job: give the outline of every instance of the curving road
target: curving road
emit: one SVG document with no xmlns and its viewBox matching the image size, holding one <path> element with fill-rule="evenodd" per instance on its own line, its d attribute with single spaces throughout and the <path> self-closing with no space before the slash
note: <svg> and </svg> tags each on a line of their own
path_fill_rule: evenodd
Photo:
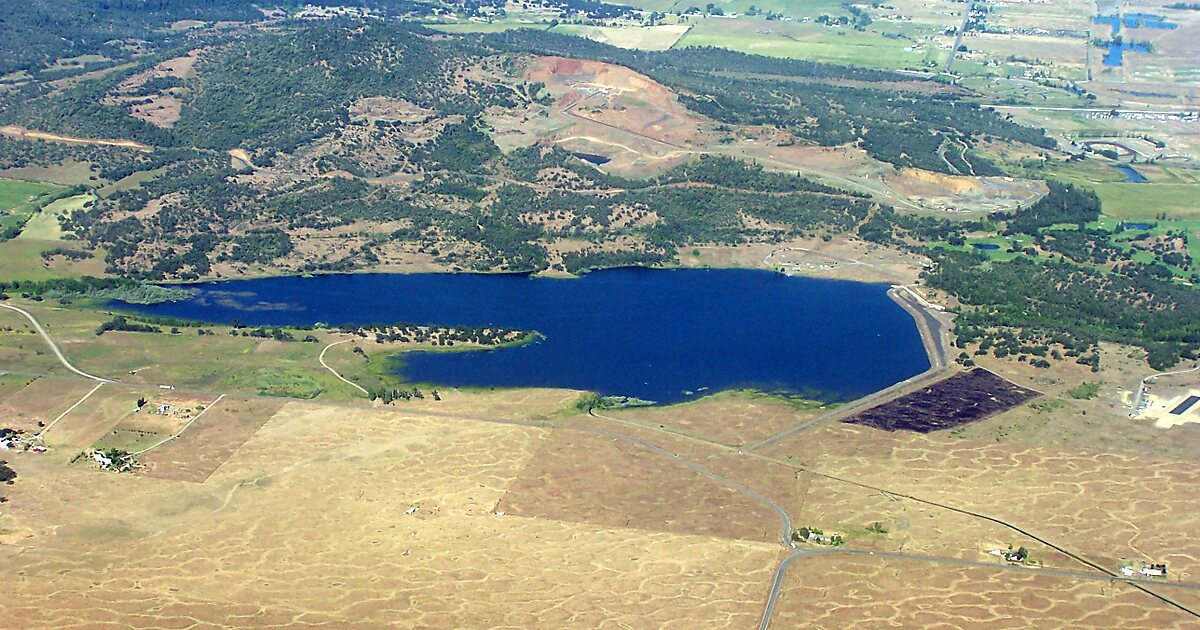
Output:
<svg viewBox="0 0 1200 630">
<path fill-rule="evenodd" d="M 1131 410 L 1130 417 L 1134 417 L 1140 414 L 1140 409 L 1148 384 L 1159 377 L 1176 375 L 1194 372 L 1200 370 L 1200 364 L 1189 369 L 1166 372 L 1155 373 L 1142 379 L 1131 404 Z"/>
<path fill-rule="evenodd" d="M 7 309 L 18 313 L 25 317 L 42 337 L 62 364 L 69 370 L 74 373 L 85 378 L 103 383 L 114 383 L 116 381 L 95 376 L 82 371 L 71 364 L 48 333 L 32 314 L 20 308 L 6 304 L 0 303 L 0 308 Z"/>
<path fill-rule="evenodd" d="M 974 4 L 973 0 L 969 0 L 964 8 L 962 20 L 956 34 L 956 37 L 952 47 L 944 69 L 944 73 L 950 74 L 969 21 L 971 12 L 974 8 Z"/>
<path fill-rule="evenodd" d="M 331 348 L 338 345 L 354 341 L 354 339 L 348 339 L 331 343 L 324 347 L 318 358 L 321 365 L 340 380 L 348 384 L 357 389 L 369 398 L 371 395 L 369 391 L 357 384 L 350 381 L 342 376 L 333 368 L 325 362 L 325 353 Z"/>
</svg>

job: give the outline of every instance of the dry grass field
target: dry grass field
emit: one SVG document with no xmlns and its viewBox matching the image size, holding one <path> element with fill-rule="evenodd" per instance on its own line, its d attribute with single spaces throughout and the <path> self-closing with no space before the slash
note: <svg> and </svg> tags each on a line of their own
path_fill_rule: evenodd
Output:
<svg viewBox="0 0 1200 630">
<path fill-rule="evenodd" d="M 152 477 L 201 483 L 216 470 L 286 403 L 280 400 L 233 398 L 226 397 L 215 407 L 203 415 L 176 439 L 168 442 L 141 456 L 138 460 L 145 465 L 144 473 Z M 160 432 L 155 432 L 159 440 L 166 436 Z"/>
<path fill-rule="evenodd" d="M 334 624 L 343 627 L 607 627 L 742 628 L 755 622 L 777 553 L 777 544 L 628 528 L 600 522 L 495 514 L 496 506 L 522 474 L 548 436 L 543 428 L 430 418 L 406 413 L 292 404 L 284 407 L 202 484 L 68 467 L 26 454 L 14 463 L 22 482 L 12 487 L 0 525 L 9 555 L 0 572 L 8 587 L 0 614 L 29 628 L 80 625 L 296 627 Z"/>
<path fill-rule="evenodd" d="M 945 624 L 1005 627 L 1006 619 L 1049 625 L 1098 626 L 1101 610 L 1133 627 L 1183 626 L 1174 609 L 1116 583 L 1057 573 L 1064 570 L 1100 575 L 1054 545 L 1115 571 L 1119 559 L 1168 562 L 1172 581 L 1200 582 L 1197 450 L 1186 441 L 1199 426 L 1162 430 L 1123 417 L 1120 394 L 1146 374 L 1142 356 L 1128 348 L 1104 345 L 1104 370 L 1095 375 L 1080 365 L 1047 372 L 1014 362 L 981 358 L 988 368 L 1045 396 L 964 428 L 920 434 L 821 421 L 754 452 L 748 446 L 825 413 L 815 404 L 728 393 L 681 405 L 580 414 L 575 407 L 583 392 L 556 390 L 443 391 L 441 397 L 372 406 L 318 365 L 315 357 L 328 341 L 289 344 L 239 337 L 93 332 L 103 315 L 17 301 L 37 315 L 80 367 L 131 382 L 101 385 L 74 377 L 0 375 L 0 425 L 31 431 L 62 416 L 44 437 L 51 452 L 5 454 L 18 476 L 0 510 L 0 579 L 9 585 L 0 616 L 30 628 L 104 624 L 116 626 L 603 627 L 743 628 L 757 624 L 785 547 L 779 542 L 783 523 L 840 532 L 848 550 L 877 556 L 830 554 L 831 548 L 801 545 L 821 556 L 798 559 L 788 570 L 775 624 L 826 627 Z M 305 376 L 327 387 L 318 400 L 299 402 L 255 394 L 256 383 L 238 379 L 248 368 Z M 0 344 L 24 369 L 54 364 L 41 341 L 14 319 Z M 134 474 L 111 474 L 78 454 L 93 448 L 143 449 L 186 427 L 182 434 L 141 455 Z M 387 348 L 368 343 L 369 362 L 345 344 L 327 356 L 336 368 L 368 379 Z M 1024 546 L 1040 569 L 1011 570 L 990 550 Z M 1068 392 L 1093 378 L 1103 380 L 1094 398 L 1074 399 Z M 132 411 L 138 397 L 178 410 L 168 415 Z M 161 390 L 156 382 L 176 375 L 195 389 Z M 1189 588 L 1171 588 L 1172 598 L 1200 602 Z M 898 589 L 915 572 L 918 587 Z"/>
<path fill-rule="evenodd" d="M 48 433 L 49 455 L 21 453 L 7 457 L 19 475 L 0 513 L 0 544 L 9 555 L 0 576 L 9 586 L 0 614 L 31 628 L 91 623 L 127 626 L 584 627 L 742 628 L 756 624 L 782 553 L 779 516 L 743 488 L 784 509 L 794 524 L 842 532 L 851 550 L 912 554 L 910 559 L 832 555 L 800 559 L 788 570 L 775 624 L 820 627 L 942 624 L 1005 627 L 1003 619 L 1095 626 L 1097 608 L 1139 627 L 1181 625 L 1173 610 L 1120 585 L 1057 574 L 1007 570 L 989 549 L 1023 545 L 1038 564 L 1077 572 L 1086 567 L 1005 526 L 895 495 L 902 493 L 995 515 L 1114 569 L 1117 557 L 1167 561 L 1174 579 L 1194 580 L 1200 550 L 1190 538 L 1200 525 L 1189 513 L 1198 481 L 1190 463 L 931 434 L 888 432 L 838 423 L 817 425 L 764 449 L 766 458 L 738 450 L 745 444 L 814 416 L 818 410 L 742 395 L 717 396 L 673 408 L 628 410 L 597 417 L 564 414 L 577 392 L 455 392 L 443 406 L 375 407 L 228 395 L 177 438 L 143 455 L 137 474 L 101 472 L 89 461 L 66 463 L 91 438 L 102 444 L 112 429 L 161 436 L 179 428 L 169 419 L 141 417 L 127 407 L 146 386 L 104 385 Z M 0 377 L 0 405 L 28 416 L 55 414 L 95 386 L 80 379 Z M 150 389 L 147 394 L 194 410 L 212 398 Z"/>
<path fill-rule="evenodd" d="M 889 433 L 839 423 L 807 431 L 768 447 L 763 453 L 806 464 L 819 472 L 973 511 L 1018 524 L 1101 565 L 1115 567 L 1118 556 L 1128 556 L 1168 562 L 1176 576 L 1187 581 L 1200 575 L 1200 543 L 1193 534 L 1200 530 L 1200 516 L 1191 508 L 1200 497 L 1200 473 L 1192 460 L 1176 460 L 1102 452 L 1011 445 L 932 434 Z M 963 540 L 963 548 L 976 547 L 980 539 Z"/>
<path fill-rule="evenodd" d="M 627 421 L 676 431 L 729 446 L 742 446 L 766 437 L 793 425 L 802 420 L 819 414 L 823 409 L 819 404 L 798 403 L 790 404 L 776 398 L 736 392 L 726 392 L 704 398 L 699 401 L 666 407 L 613 411 L 605 414 Z"/>
<path fill-rule="evenodd" d="M 1030 572 L 962 567 L 904 560 L 838 556 L 823 556 L 799 561 L 792 567 L 780 601 L 777 620 L 780 627 L 837 628 L 985 628 L 989 629 L 1039 627 L 1086 628 L 1192 628 L 1195 619 L 1157 604 L 1148 596 L 1125 585 L 1113 585 L 1103 581 L 1076 581 Z"/>
<path fill-rule="evenodd" d="M 662 456 L 635 445 L 602 436 L 582 434 L 572 431 L 554 431 L 536 451 L 530 463 L 510 487 L 497 508 L 507 514 L 625 528 L 772 543 L 778 541 L 779 529 L 777 518 L 767 508 L 715 482 L 685 469 L 665 471 Z"/>
<path fill-rule="evenodd" d="M 0 401 L 0 415 L 3 419 L 4 426 L 36 433 L 39 427 L 37 423 L 49 424 L 94 387 L 95 383 L 71 379 L 39 378 Z"/>
</svg>

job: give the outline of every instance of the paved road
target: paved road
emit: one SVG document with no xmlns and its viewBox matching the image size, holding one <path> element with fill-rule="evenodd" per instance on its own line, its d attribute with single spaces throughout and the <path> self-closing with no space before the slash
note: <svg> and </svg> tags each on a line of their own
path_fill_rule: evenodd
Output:
<svg viewBox="0 0 1200 630">
<path fill-rule="evenodd" d="M 950 54 L 945 66 L 944 72 L 950 75 L 952 66 L 956 58 L 956 54 L 960 46 L 974 5 L 974 1 L 968 1 L 963 12 L 963 18 L 957 31 L 956 38 L 950 52 Z"/>
<path fill-rule="evenodd" d="M 112 383 L 116 381 L 95 376 L 82 371 L 71 364 L 48 333 L 32 314 L 20 308 L 11 305 L 0 303 L 0 308 L 7 309 L 18 313 L 22 315 L 31 323 L 63 365 L 69 370 L 74 373 L 88 379 L 105 383 Z"/>
<path fill-rule="evenodd" d="M 931 307 L 927 300 L 910 287 L 899 284 L 892 292 L 892 297 L 913 316 L 923 337 L 932 369 L 947 368 L 951 363 L 949 344 L 949 331 L 952 324 L 952 318 L 950 314 L 938 311 Z"/>
<path fill-rule="evenodd" d="M 348 339 L 331 343 L 322 350 L 319 356 L 319 361 L 322 366 L 340 380 L 350 385 L 369 397 L 371 396 L 370 392 L 357 384 L 350 381 L 342 376 L 333 368 L 326 363 L 324 359 L 326 352 L 331 348 L 338 345 L 354 341 L 354 339 Z"/>
</svg>

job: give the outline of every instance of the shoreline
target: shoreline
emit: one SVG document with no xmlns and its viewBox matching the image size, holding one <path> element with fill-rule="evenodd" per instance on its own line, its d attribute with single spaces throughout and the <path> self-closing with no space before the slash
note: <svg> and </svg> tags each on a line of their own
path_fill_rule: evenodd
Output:
<svg viewBox="0 0 1200 630">
<path fill-rule="evenodd" d="M 901 285 L 893 285 L 887 292 L 888 297 L 911 316 L 921 338 L 930 366 L 927 371 L 943 370 L 949 368 L 951 361 L 948 339 L 950 323 L 939 318 L 937 313 L 945 313 L 928 307 L 916 300 L 920 299 L 908 287 Z"/>
</svg>

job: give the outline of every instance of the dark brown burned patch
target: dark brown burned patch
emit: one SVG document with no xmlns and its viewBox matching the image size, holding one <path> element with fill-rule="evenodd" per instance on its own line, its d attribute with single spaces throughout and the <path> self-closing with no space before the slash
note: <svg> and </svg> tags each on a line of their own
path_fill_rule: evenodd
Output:
<svg viewBox="0 0 1200 630">
<path fill-rule="evenodd" d="M 843 422 L 868 426 L 889 431 L 904 430 L 924 433 L 953 428 L 978 421 L 1022 404 L 1042 394 L 1036 391 L 1019 386 L 983 368 L 977 368 L 969 371 L 958 373 L 931 386 L 905 395 L 846 418 Z"/>
</svg>

